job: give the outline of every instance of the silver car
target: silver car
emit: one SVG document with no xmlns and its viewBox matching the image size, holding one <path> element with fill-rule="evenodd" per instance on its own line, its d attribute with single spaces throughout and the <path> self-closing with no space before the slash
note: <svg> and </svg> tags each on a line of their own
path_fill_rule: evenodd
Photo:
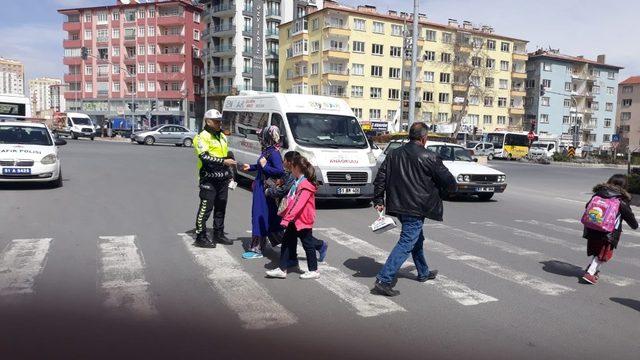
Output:
<svg viewBox="0 0 640 360">
<path fill-rule="evenodd" d="M 135 141 L 140 144 L 152 145 L 156 143 L 161 144 L 172 144 L 179 146 L 191 147 L 193 143 L 193 140 L 197 133 L 179 125 L 159 125 L 148 130 L 134 133 L 132 136 L 132 141 Z"/>
<path fill-rule="evenodd" d="M 466 145 L 466 149 L 470 151 L 473 156 L 487 156 L 488 160 L 492 160 L 494 156 L 495 149 L 493 143 L 481 142 L 477 142 L 469 141 Z"/>
</svg>

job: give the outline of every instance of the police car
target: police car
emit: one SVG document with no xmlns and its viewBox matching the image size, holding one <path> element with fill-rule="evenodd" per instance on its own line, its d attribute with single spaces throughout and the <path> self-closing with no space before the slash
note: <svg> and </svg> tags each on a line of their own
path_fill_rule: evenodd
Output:
<svg viewBox="0 0 640 360">
<path fill-rule="evenodd" d="M 66 141 L 62 139 L 56 139 L 48 128 L 43 124 L 19 121 L 12 122 L 0 122 L 0 183 L 11 182 L 32 182 L 49 183 L 54 187 L 62 187 L 62 176 L 61 163 L 58 157 L 58 146 L 65 145 Z"/>
</svg>

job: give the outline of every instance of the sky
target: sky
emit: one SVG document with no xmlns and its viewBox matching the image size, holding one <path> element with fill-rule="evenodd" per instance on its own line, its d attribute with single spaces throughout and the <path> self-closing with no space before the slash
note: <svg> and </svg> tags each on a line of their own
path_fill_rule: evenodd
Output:
<svg viewBox="0 0 640 360">
<path fill-rule="evenodd" d="M 560 49 L 562 53 L 595 59 L 598 54 L 607 54 L 606 63 L 626 67 L 621 72 L 620 80 L 632 75 L 640 75 L 640 44 L 633 35 L 638 13 L 640 13 L 640 0 L 611 0 L 604 2 L 599 0 L 420 0 L 420 13 L 426 13 L 429 20 L 446 24 L 448 18 L 456 18 L 460 24 L 464 19 L 479 25 L 491 25 L 498 34 L 529 40 L 528 51 L 535 51 L 538 47 Z M 64 17 L 55 11 L 62 8 L 115 4 L 116 0 L 1 0 L 2 6 L 0 14 L 0 33 L 2 37 L 1 57 L 16 59 L 25 63 L 26 80 L 42 76 L 61 78 L 66 69 L 61 62 L 63 57 L 62 40 L 66 34 L 61 29 Z M 342 4 L 353 6 L 368 4 L 377 6 L 379 12 L 386 12 L 392 5 L 394 10 L 412 12 L 414 0 L 340 0 Z"/>
</svg>

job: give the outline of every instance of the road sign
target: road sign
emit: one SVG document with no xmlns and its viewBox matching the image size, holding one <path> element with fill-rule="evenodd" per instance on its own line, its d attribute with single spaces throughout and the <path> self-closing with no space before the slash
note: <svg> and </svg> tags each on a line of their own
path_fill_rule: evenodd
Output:
<svg viewBox="0 0 640 360">
<path fill-rule="evenodd" d="M 533 141 L 535 137 L 534 133 L 533 132 L 529 132 L 527 136 L 527 137 L 529 141 Z"/>
<path fill-rule="evenodd" d="M 620 135 L 618 134 L 613 134 L 611 140 L 613 142 L 620 142 Z"/>
<path fill-rule="evenodd" d="M 570 157 L 574 157 L 575 155 L 575 148 L 573 147 L 569 147 L 568 152 L 568 156 Z"/>
</svg>

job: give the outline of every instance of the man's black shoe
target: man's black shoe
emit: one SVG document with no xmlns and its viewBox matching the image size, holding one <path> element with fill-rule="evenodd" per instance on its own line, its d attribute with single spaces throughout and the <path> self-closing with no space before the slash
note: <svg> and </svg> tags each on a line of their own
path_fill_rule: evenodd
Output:
<svg viewBox="0 0 640 360">
<path fill-rule="evenodd" d="M 214 232 L 214 241 L 225 245 L 233 245 L 233 241 L 227 238 L 223 231 L 218 231 Z"/>
<path fill-rule="evenodd" d="M 375 288 L 371 291 L 377 294 L 386 296 L 391 297 L 392 297 L 396 296 L 400 294 L 400 292 L 396 290 L 394 290 L 390 284 L 386 284 L 376 280 L 374 287 Z"/>
<path fill-rule="evenodd" d="M 198 233 L 194 245 L 198 247 L 207 248 L 215 248 L 217 244 L 208 237 L 206 229 L 199 234 Z"/>
<path fill-rule="evenodd" d="M 439 270 L 432 270 L 434 271 L 429 271 L 429 273 L 425 276 L 419 276 L 417 277 L 417 281 L 421 282 L 425 282 L 428 280 L 433 280 L 437 277 L 438 271 Z"/>
</svg>

